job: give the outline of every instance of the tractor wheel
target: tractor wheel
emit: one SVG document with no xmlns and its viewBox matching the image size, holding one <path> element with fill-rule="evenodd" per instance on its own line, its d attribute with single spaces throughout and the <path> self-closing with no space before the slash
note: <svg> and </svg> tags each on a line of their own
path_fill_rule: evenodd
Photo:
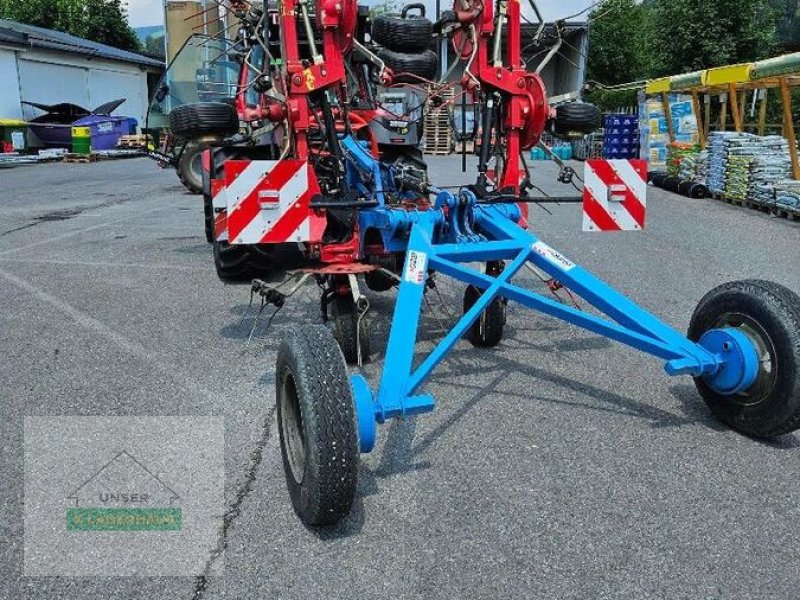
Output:
<svg viewBox="0 0 800 600">
<path fill-rule="evenodd" d="M 348 364 L 358 364 L 359 354 L 358 348 L 359 342 L 361 347 L 361 362 L 368 362 L 370 354 L 370 342 L 367 327 L 363 319 L 359 322 L 359 312 L 350 296 L 336 296 L 329 305 L 330 311 L 329 323 L 333 336 L 338 343 Z"/>
<path fill-rule="evenodd" d="M 330 332 L 324 326 L 302 326 L 282 343 L 278 351 L 276 371 L 276 392 L 280 442 L 284 468 L 291 503 L 300 520 L 310 526 L 334 525 L 348 514 L 355 499 L 359 453 L 358 440 L 352 393 L 343 356 Z"/>
<path fill-rule="evenodd" d="M 759 360 L 759 370 L 755 381 L 749 389 L 734 395 L 723 395 L 713 390 L 703 377 L 694 379 L 698 391 L 718 419 L 727 425 L 747 435 L 760 438 L 772 438 L 800 428 L 800 296 L 781 285 L 761 280 L 747 280 L 724 284 L 711 291 L 701 300 L 692 317 L 688 333 L 689 340 L 697 341 L 710 329 L 734 328 L 747 336 L 756 348 Z"/>
<path fill-rule="evenodd" d="M 496 296 L 489 304 L 476 321 L 467 329 L 466 337 L 473 346 L 480 347 L 496 347 L 502 339 L 506 320 L 506 301 L 502 298 Z M 481 290 L 470 284 L 465 291 L 463 305 L 464 314 L 475 304 L 482 294 Z"/>
<path fill-rule="evenodd" d="M 245 281 L 268 274 L 273 268 L 271 258 L 266 252 L 258 250 L 248 245 L 232 244 L 225 242 L 213 242 L 213 254 L 216 271 L 219 278 L 227 282 L 240 282 Z"/>
<path fill-rule="evenodd" d="M 398 14 L 382 14 L 375 17 L 372 23 L 371 30 L 372 42 L 396 52 L 418 53 L 429 48 L 433 37 L 433 25 L 431 21 L 422 17 L 412 17 L 404 18 Z"/>
<path fill-rule="evenodd" d="M 169 121 L 172 134 L 178 138 L 188 140 L 202 136 L 213 135 L 224 137 L 239 132 L 239 120 L 235 107 L 228 103 L 220 102 L 209 102 L 188 104 L 174 108 L 169 115 Z"/>
<path fill-rule="evenodd" d="M 594 132 L 600 127 L 601 115 L 599 108 L 592 104 L 577 102 L 570 102 L 556 107 L 555 130 L 556 134 L 566 135 L 574 133 L 586 134 Z"/>
<path fill-rule="evenodd" d="M 384 62 L 394 73 L 394 83 L 421 83 L 420 78 L 427 80 L 435 79 L 437 72 L 438 60 L 435 52 L 427 50 L 421 53 L 411 53 L 397 52 L 383 48 L 377 52 L 378 58 Z"/>
<path fill-rule="evenodd" d="M 203 153 L 208 145 L 197 140 L 192 140 L 186 143 L 182 152 L 176 168 L 179 179 L 186 189 L 194 194 L 199 194 L 203 193 L 204 185 L 203 165 L 202 164 Z"/>
</svg>

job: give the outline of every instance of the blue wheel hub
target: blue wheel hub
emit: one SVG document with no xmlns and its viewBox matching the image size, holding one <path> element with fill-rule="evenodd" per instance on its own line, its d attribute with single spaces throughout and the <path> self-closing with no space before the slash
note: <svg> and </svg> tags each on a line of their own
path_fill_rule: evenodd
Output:
<svg viewBox="0 0 800 600">
<path fill-rule="evenodd" d="M 375 411 L 372 393 L 367 382 L 363 376 L 356 374 L 351 377 L 351 385 L 357 420 L 360 453 L 368 453 L 372 451 L 375 446 L 377 425 L 375 419 Z"/>
<path fill-rule="evenodd" d="M 699 340 L 699 344 L 706 349 L 721 358 L 722 362 L 717 371 L 703 376 L 704 381 L 716 392 L 725 395 L 734 395 L 745 391 L 751 387 L 756 380 L 759 370 L 759 356 L 754 344 L 746 334 L 734 328 L 708 330 Z"/>
</svg>

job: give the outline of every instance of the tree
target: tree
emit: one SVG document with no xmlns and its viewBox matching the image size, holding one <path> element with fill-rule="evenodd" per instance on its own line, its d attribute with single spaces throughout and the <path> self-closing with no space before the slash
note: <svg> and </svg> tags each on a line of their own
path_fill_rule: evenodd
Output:
<svg viewBox="0 0 800 600">
<path fill-rule="evenodd" d="M 127 11 L 121 0 L 24 0 L 0 0 L 0 17 L 43 28 L 53 29 L 126 50 L 140 51 L 141 47 L 138 39 L 128 24 Z"/>
<path fill-rule="evenodd" d="M 630 82 L 647 77 L 649 68 L 648 35 L 650 27 L 648 10 L 635 0 L 604 0 L 590 13 L 589 46 L 590 50 L 587 68 L 587 79 L 610 85 Z"/>
<path fill-rule="evenodd" d="M 775 42 L 776 15 L 769 0 L 716 0 L 712 2 L 693 0 L 655 0 L 652 7 L 653 19 L 653 32 L 651 53 L 653 57 L 655 75 L 671 75 L 731 64 L 754 61 L 768 56 Z"/>
<path fill-rule="evenodd" d="M 145 53 L 162 58 L 165 58 L 165 36 L 163 35 L 149 35 L 145 40 Z"/>
</svg>

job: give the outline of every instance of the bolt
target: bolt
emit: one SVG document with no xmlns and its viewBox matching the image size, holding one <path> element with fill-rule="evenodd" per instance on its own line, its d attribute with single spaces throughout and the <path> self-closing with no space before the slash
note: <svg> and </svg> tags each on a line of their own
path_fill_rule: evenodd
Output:
<svg viewBox="0 0 800 600">
<path fill-rule="evenodd" d="M 320 72 L 323 77 L 327 75 L 327 72 L 325 68 L 322 68 L 320 71 Z"/>
<path fill-rule="evenodd" d="M 525 80 L 522 78 L 520 78 L 517 83 L 518 87 L 522 89 L 526 88 L 525 87 Z"/>
<path fill-rule="evenodd" d="M 301 78 L 297 75 L 293 77 L 293 83 L 296 85 L 300 85 L 302 82 Z"/>
</svg>

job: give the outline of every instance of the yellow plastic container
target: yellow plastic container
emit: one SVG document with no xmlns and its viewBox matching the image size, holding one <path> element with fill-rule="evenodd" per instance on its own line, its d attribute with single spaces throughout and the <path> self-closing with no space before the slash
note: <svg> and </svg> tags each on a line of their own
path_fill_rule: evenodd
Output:
<svg viewBox="0 0 800 600">
<path fill-rule="evenodd" d="M 74 154 L 87 155 L 91 153 L 91 128 L 87 127 L 72 127 L 72 150 Z"/>
</svg>

